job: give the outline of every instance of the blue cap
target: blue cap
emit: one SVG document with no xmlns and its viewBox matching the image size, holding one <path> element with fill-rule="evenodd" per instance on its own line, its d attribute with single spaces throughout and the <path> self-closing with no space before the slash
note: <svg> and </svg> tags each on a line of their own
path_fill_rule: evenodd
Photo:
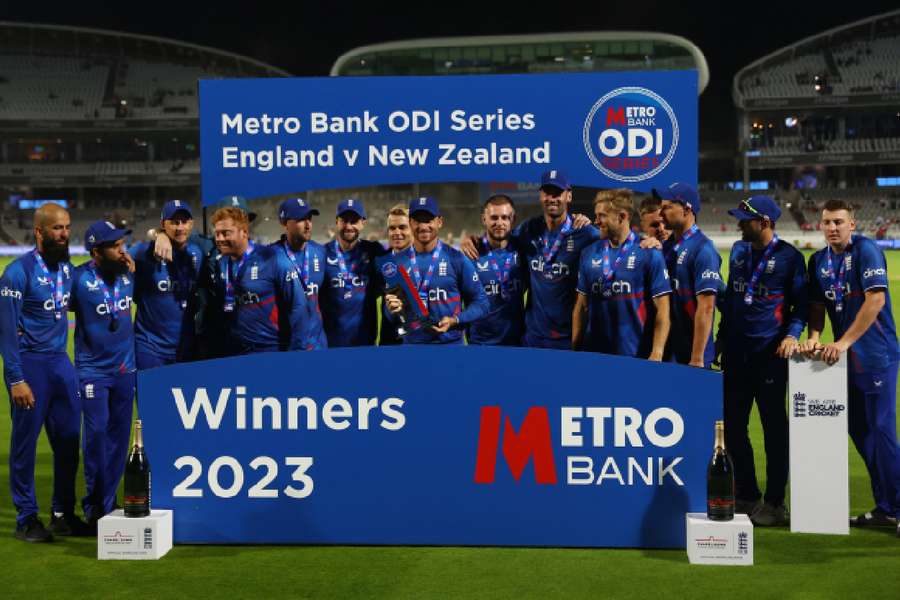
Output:
<svg viewBox="0 0 900 600">
<path fill-rule="evenodd" d="M 781 210 L 773 198 L 765 195 L 757 195 L 743 200 L 737 208 L 728 211 L 729 214 L 739 220 L 747 220 L 767 218 L 773 223 L 777 221 L 781 214 Z"/>
<path fill-rule="evenodd" d="M 550 186 L 565 190 L 571 190 L 571 185 L 567 177 L 560 171 L 555 169 L 543 173 L 541 177 L 541 187 Z"/>
<path fill-rule="evenodd" d="M 312 215 L 319 215 L 319 211 L 309 206 L 308 202 L 299 197 L 286 200 L 279 206 L 279 220 L 283 223 L 289 220 L 303 220 L 308 218 Z"/>
<path fill-rule="evenodd" d="M 192 213 L 189 205 L 181 200 L 170 200 L 164 204 L 161 214 L 161 220 L 163 221 L 172 219 L 178 211 L 186 213 L 188 217 L 192 219 Z"/>
<path fill-rule="evenodd" d="M 238 208 L 248 214 L 248 218 L 251 222 L 257 217 L 256 213 L 250 211 L 247 201 L 243 196 L 231 195 L 219 199 L 213 206 L 214 209 L 226 208 L 229 207 Z"/>
<path fill-rule="evenodd" d="M 363 219 L 367 218 L 363 203 L 357 199 L 350 198 L 343 201 L 337 206 L 336 216 L 338 217 L 347 212 L 351 212 Z"/>
<path fill-rule="evenodd" d="M 692 210 L 695 215 L 699 214 L 701 206 L 700 197 L 697 191 L 691 186 L 685 183 L 680 182 L 676 182 L 665 188 L 652 190 L 653 196 L 659 200 L 666 200 L 679 203 Z"/>
<path fill-rule="evenodd" d="M 420 197 L 409 200 L 409 213 L 411 218 L 413 214 L 420 212 L 425 212 L 429 214 L 433 217 L 441 216 L 440 210 L 438 204 L 437 199 L 433 197 Z"/>
<path fill-rule="evenodd" d="M 85 234 L 85 249 L 89 252 L 94 248 L 103 244 L 117 241 L 132 233 L 132 229 L 118 229 L 110 222 L 101 220 L 93 223 L 88 228 Z"/>
</svg>

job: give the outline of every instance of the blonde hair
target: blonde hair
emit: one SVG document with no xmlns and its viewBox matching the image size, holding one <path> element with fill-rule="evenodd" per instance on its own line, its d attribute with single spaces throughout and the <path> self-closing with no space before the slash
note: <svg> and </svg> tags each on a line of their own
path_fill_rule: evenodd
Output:
<svg viewBox="0 0 900 600">
<path fill-rule="evenodd" d="M 632 190 L 625 188 L 619 188 L 611 190 L 602 190 L 597 193 L 593 202 L 594 207 L 601 203 L 608 203 L 615 212 L 626 212 L 629 216 L 630 221 L 633 210 L 633 194 Z"/>
<path fill-rule="evenodd" d="M 402 204 L 396 204 L 389 209 L 388 216 L 400 216 L 408 218 L 409 214 L 408 208 Z"/>
</svg>

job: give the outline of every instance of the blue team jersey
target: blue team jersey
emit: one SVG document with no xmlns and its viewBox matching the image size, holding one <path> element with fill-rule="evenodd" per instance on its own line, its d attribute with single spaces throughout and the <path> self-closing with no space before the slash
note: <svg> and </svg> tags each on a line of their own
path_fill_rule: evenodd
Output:
<svg viewBox="0 0 900 600">
<path fill-rule="evenodd" d="M 789 243 L 779 240 L 763 266 L 755 286 L 752 290 L 752 303 L 748 305 L 745 301 L 756 269 L 764 257 L 764 250 L 753 250 L 750 242 L 738 241 L 733 245 L 729 260 L 729 275 L 721 310 L 720 337 L 724 343 L 723 351 L 726 356 L 734 353 L 757 352 L 779 343 L 788 334 L 799 340 L 806 325 L 808 310 L 808 290 L 804 259 L 801 253 Z"/>
<path fill-rule="evenodd" d="M 336 240 L 325 245 L 324 288 L 320 291 L 322 298 L 321 309 L 328 347 L 337 347 L 374 345 L 377 334 L 377 299 L 381 290 L 372 283 L 375 270 L 375 257 L 383 255 L 386 251 L 380 243 L 361 239 L 350 252 L 343 252 Z"/>
<path fill-rule="evenodd" d="M 529 288 L 525 319 L 526 330 L 530 336 L 551 340 L 571 339 L 572 312 L 574 307 L 580 257 L 582 250 L 599 239 L 599 231 L 592 226 L 575 229 L 564 235 L 558 250 L 548 263 L 543 257 L 544 239 L 548 234 L 544 216 L 538 216 L 524 222 L 514 230 L 512 237 L 517 245 L 521 258 L 529 270 Z M 550 238 L 560 233 L 558 229 L 549 233 Z"/>
<path fill-rule="evenodd" d="M 892 312 L 885 256 L 880 248 L 871 240 L 861 235 L 854 235 L 849 246 L 844 253 L 833 256 L 831 268 L 829 267 L 827 247 L 814 253 L 808 262 L 811 301 L 824 304 L 831 322 L 835 341 L 840 339 L 855 320 L 864 302 L 866 292 L 872 290 L 884 290 L 885 302 L 875 321 L 851 347 L 848 354 L 849 365 L 856 373 L 882 370 L 900 359 L 900 352 Z M 836 311 L 836 283 L 842 262 L 844 266 L 844 280 L 841 312 Z"/>
<path fill-rule="evenodd" d="M 421 282 L 420 296 L 427 307 L 430 319 L 436 323 L 446 316 L 454 316 L 458 318 L 460 328 L 475 322 L 484 317 L 489 309 L 488 301 L 473 264 L 459 251 L 445 244 L 439 242 L 437 258 L 433 261 L 434 251 L 420 253 L 412 251 L 412 245 L 405 251 L 392 255 L 396 263 L 405 267 L 414 281 Z M 434 333 L 429 327 L 412 332 L 402 338 L 403 343 L 410 344 L 437 343 L 441 344 L 462 342 L 463 336 L 461 329 L 454 328 L 443 334 Z M 412 261 L 413 253 L 421 278 L 413 277 L 414 271 Z M 428 274 L 430 265 L 434 266 L 430 278 Z"/>
<path fill-rule="evenodd" d="M 228 299 L 226 277 L 229 260 L 233 279 L 229 274 L 228 279 L 233 286 L 234 304 L 233 310 L 225 313 L 231 352 L 241 354 L 266 351 L 311 349 L 316 346 L 310 327 L 313 312 L 298 272 L 287 256 L 272 246 L 255 246 L 242 262 L 222 256 L 217 259 L 222 297 Z"/>
<path fill-rule="evenodd" d="M 134 334 L 131 309 L 134 295 L 134 276 L 130 273 L 116 276 L 114 281 L 105 281 L 93 270 L 92 261 L 76 268 L 72 291 L 71 309 L 75 314 L 76 321 L 75 336 L 75 366 L 82 382 L 135 371 Z M 116 327 L 111 327 L 113 320 L 114 310 Z M 118 287 L 118 300 L 114 291 Z"/>
<path fill-rule="evenodd" d="M 652 350 L 653 328 L 655 313 L 653 298 L 671 293 L 671 287 L 662 253 L 654 249 L 641 249 L 637 240 L 623 256 L 616 267 L 619 248 L 610 248 L 608 240 L 599 240 L 582 252 L 578 275 L 577 292 L 589 298 L 589 312 L 586 349 L 616 355 L 646 358 Z M 610 279 L 604 276 L 604 254 L 609 258 Z"/>
<path fill-rule="evenodd" d="M 672 321 L 668 352 L 676 362 L 686 364 L 690 362 L 693 342 L 694 322 L 697 306 L 696 296 L 701 293 L 710 292 L 717 294 L 723 291 L 724 286 L 720 275 L 721 259 L 712 242 L 698 229 L 697 232 L 683 241 L 672 236 L 663 245 L 663 253 L 673 290 L 671 307 Z M 708 365 L 714 360 L 713 333 L 711 329 L 704 353 L 704 363 Z"/>
<path fill-rule="evenodd" d="M 315 341 L 315 346 L 322 349 L 327 348 L 328 345 L 320 303 L 320 294 L 324 285 L 325 279 L 326 254 L 324 246 L 311 240 L 305 245 L 304 249 L 298 252 L 289 251 L 285 242 L 285 235 L 280 240 L 271 245 L 287 258 L 294 266 L 300 275 L 302 284 L 308 297 L 311 309 L 311 319 L 309 325 L 310 334 Z"/>
<path fill-rule="evenodd" d="M 142 243 L 129 249 L 135 263 L 135 299 L 137 306 L 135 325 L 135 344 L 138 351 L 173 360 L 186 357 L 187 350 L 191 348 L 195 330 L 193 316 L 193 297 L 206 255 L 201 248 L 189 242 L 183 250 L 173 250 L 173 258 L 171 262 L 160 261 L 153 256 L 154 247 L 152 243 Z"/>
<path fill-rule="evenodd" d="M 49 277 L 39 265 L 33 251 L 18 258 L 8 265 L 0 279 L 0 351 L 3 357 L 6 382 L 10 385 L 24 381 L 19 352 L 52 353 L 65 353 L 68 331 L 67 313 L 74 276 L 74 267 L 68 262 L 62 262 L 52 268 L 48 264 Z"/>
<path fill-rule="evenodd" d="M 468 341 L 473 344 L 490 345 L 520 345 L 524 331 L 524 294 L 528 287 L 528 271 L 521 259 L 515 243 L 510 241 L 506 248 L 493 249 L 483 242 L 479 245 L 479 257 L 474 263 L 479 279 L 489 303 L 489 312 L 485 317 L 471 324 L 468 331 Z"/>
</svg>

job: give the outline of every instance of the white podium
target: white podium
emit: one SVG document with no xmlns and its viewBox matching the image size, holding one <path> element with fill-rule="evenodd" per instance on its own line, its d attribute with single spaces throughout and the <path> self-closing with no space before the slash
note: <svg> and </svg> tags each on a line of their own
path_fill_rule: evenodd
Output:
<svg viewBox="0 0 900 600">
<path fill-rule="evenodd" d="M 161 558 L 173 547 L 173 519 L 171 510 L 151 510 L 150 516 L 134 518 L 124 517 L 124 511 L 120 509 L 98 520 L 98 560 L 153 560 Z"/>
<path fill-rule="evenodd" d="M 830 366 L 821 361 L 793 357 L 789 362 L 789 431 L 790 435 L 791 531 L 808 533 L 849 534 L 849 512 L 847 386 L 847 362 L 845 353 L 837 364 Z"/>
<path fill-rule="evenodd" d="M 710 521 L 705 513 L 686 513 L 687 543 L 687 552 L 690 564 L 753 566 L 753 525 L 747 514 L 735 514 L 734 519 L 729 521 Z"/>
</svg>

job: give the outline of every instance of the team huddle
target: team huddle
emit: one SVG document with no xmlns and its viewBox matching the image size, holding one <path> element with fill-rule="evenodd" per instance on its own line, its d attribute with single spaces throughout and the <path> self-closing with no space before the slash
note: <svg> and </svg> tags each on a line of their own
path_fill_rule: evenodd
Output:
<svg viewBox="0 0 900 600">
<path fill-rule="evenodd" d="M 176 199 L 165 204 L 156 240 L 125 248 L 128 231 L 103 221 L 92 224 L 84 237 L 91 260 L 76 268 L 69 261 L 70 215 L 56 204 L 43 205 L 35 214 L 36 248 L 10 264 L 0 281 L 0 347 L 12 408 L 11 492 L 17 511 L 16 538 L 47 542 L 55 535 L 92 535 L 98 519 L 114 509 L 129 440 L 136 371 L 193 360 L 260 352 L 321 350 L 336 347 L 401 344 L 480 344 L 588 351 L 709 368 L 722 358 L 726 442 L 735 464 L 737 508 L 759 525 L 785 524 L 788 445 L 786 408 L 787 359 L 799 351 L 832 363 L 849 353 L 850 434 L 869 468 L 876 508 L 852 520 L 857 525 L 896 526 L 900 510 L 900 452 L 895 429 L 895 387 L 900 356 L 889 295 L 885 256 L 872 241 L 855 233 L 852 207 L 837 201 L 827 203 L 821 217 L 827 245 L 809 259 L 774 233 L 781 211 L 772 197 L 752 196 L 731 211 L 743 234 L 731 251 L 728 280 L 722 281 L 720 255 L 695 222 L 702 202 L 695 188 L 679 182 L 655 191 L 639 205 L 640 222 L 634 222 L 631 190 L 606 190 L 595 195 L 593 220 L 571 213 L 572 187 L 563 173 L 554 169 L 541 175 L 541 215 L 517 224 L 514 202 L 504 194 L 489 197 L 482 207 L 483 234 L 462 240 L 459 250 L 441 241 L 442 216 L 438 200 L 426 196 L 392 208 L 387 217 L 388 247 L 362 238 L 367 211 L 357 198 L 340 202 L 335 213 L 335 239 L 324 245 L 312 241 L 313 217 L 320 213 L 300 197 L 283 201 L 277 216 L 285 231 L 279 241 L 265 246 L 251 241 L 250 224 L 255 217 L 241 197 L 223 198 L 212 215 L 213 240 L 194 234 L 191 208 Z M 35 445 L 44 426 L 54 453 L 54 487 L 49 531 L 39 519 L 34 486 Z M 758 487 L 747 425 L 754 400 L 758 404 L 765 436 L 767 483 L 764 497 Z M 75 515 L 75 480 L 81 451 L 84 455 L 84 521 Z M 402 266 L 411 294 L 387 285 L 385 274 Z M 75 318 L 74 367 L 66 354 L 69 311 Z M 826 311 L 833 325 L 835 342 L 820 344 Z M 712 331 L 716 309 L 722 313 L 718 332 Z M 420 327 L 412 314 L 428 315 Z"/>
</svg>

